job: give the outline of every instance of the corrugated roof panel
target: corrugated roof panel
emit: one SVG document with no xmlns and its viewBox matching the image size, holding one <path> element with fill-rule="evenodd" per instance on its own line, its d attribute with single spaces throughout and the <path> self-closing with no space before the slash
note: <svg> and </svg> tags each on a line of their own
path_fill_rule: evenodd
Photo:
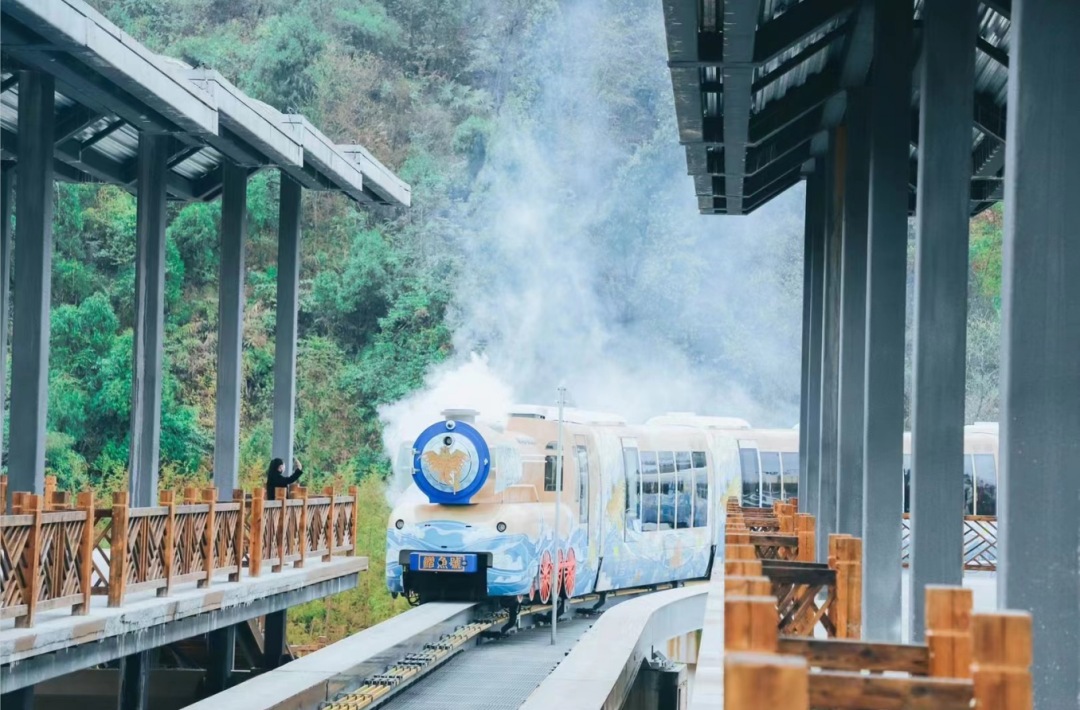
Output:
<svg viewBox="0 0 1080 710">
<path fill-rule="evenodd" d="M 224 157 L 220 152 L 211 147 L 205 147 L 200 151 L 174 167 L 174 171 L 186 178 L 192 179 L 202 177 L 211 172 L 223 163 Z"/>
</svg>

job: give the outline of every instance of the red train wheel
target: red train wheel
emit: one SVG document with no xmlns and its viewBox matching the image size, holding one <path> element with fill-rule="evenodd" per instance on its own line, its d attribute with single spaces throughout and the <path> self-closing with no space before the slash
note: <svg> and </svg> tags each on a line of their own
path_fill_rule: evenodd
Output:
<svg viewBox="0 0 1080 710">
<path fill-rule="evenodd" d="M 530 603 L 534 601 L 536 593 L 536 581 L 534 577 L 530 584 L 530 591 L 529 589 L 528 599 Z"/>
<path fill-rule="evenodd" d="M 564 590 L 563 577 L 565 570 L 565 559 L 562 550 L 557 551 L 558 567 L 558 571 L 556 577 L 556 584 L 554 592 L 554 598 L 560 598 Z"/>
<path fill-rule="evenodd" d="M 548 603 L 551 597 L 553 575 L 552 562 L 550 552 L 545 550 L 541 557 L 539 575 L 539 590 L 540 598 L 542 603 Z"/>
<path fill-rule="evenodd" d="M 576 554 L 573 548 L 569 548 L 565 565 L 564 580 L 565 596 L 568 598 L 572 597 L 575 589 L 576 577 Z"/>
</svg>

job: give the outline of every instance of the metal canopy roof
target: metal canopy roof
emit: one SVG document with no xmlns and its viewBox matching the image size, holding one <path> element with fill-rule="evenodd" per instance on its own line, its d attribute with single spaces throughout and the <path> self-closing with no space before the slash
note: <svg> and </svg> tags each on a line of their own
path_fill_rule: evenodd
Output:
<svg viewBox="0 0 1080 710">
<path fill-rule="evenodd" d="M 80 0 L 3 0 L 0 30 L 0 156 L 17 159 L 18 69 L 36 69 L 53 75 L 56 81 L 55 171 L 57 179 L 75 182 L 107 182 L 135 191 L 139 131 L 166 133 L 173 136 L 167 188 L 171 198 L 185 201 L 214 199 L 222 189 L 222 162 L 227 158 L 253 172 L 265 167 L 278 167 L 310 190 L 340 191 L 362 203 L 409 206 L 409 187 L 359 146 L 338 146 L 300 115 L 286 115 L 244 94 L 215 71 L 191 69 L 181 62 L 154 54 Z"/>
<path fill-rule="evenodd" d="M 859 0 L 664 0 L 665 24 L 680 143 L 686 147 L 688 172 L 692 176 L 702 214 L 747 214 L 798 182 L 828 145 L 827 130 L 840 124 L 846 107 L 846 90 L 865 84 L 872 56 L 872 15 Z M 1010 0 L 987 0 L 981 8 L 975 84 L 976 105 L 972 133 L 972 214 L 978 213 L 1001 199 L 1003 181 Z M 924 0 L 915 0 L 916 46 L 912 47 L 916 78 L 912 101 L 910 209 L 914 211 L 917 169 L 919 20 Z"/>
</svg>

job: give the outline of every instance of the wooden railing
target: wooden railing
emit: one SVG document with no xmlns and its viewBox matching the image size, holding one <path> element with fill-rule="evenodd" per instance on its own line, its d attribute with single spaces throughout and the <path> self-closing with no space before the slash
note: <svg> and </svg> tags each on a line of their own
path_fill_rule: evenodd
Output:
<svg viewBox="0 0 1080 710">
<path fill-rule="evenodd" d="M 971 571 L 996 571 L 997 561 L 997 543 L 998 521 L 996 516 L 965 516 L 963 522 L 964 548 L 964 569 Z M 902 560 L 904 567 L 908 566 L 910 559 L 910 536 L 911 532 L 910 515 L 905 513 L 903 517 L 902 548 Z"/>
<path fill-rule="evenodd" d="M 94 509 L 92 493 L 79 493 L 77 507 L 70 505 L 70 495 L 49 490 L 47 497 L 15 492 L 11 514 L 0 515 L 0 618 L 16 617 L 18 626 L 32 626 L 36 612 L 70 605 L 76 614 L 87 612 L 91 595 L 106 595 L 110 607 L 122 605 L 127 594 L 151 589 L 166 597 L 177 584 L 196 582 L 200 587 L 209 586 L 216 575 L 228 575 L 228 581 L 238 581 L 245 565 L 250 576 L 260 576 L 264 561 L 276 572 L 288 563 L 301 568 L 308 557 L 328 560 L 336 553 L 355 554 L 358 491 L 354 485 L 344 497 L 327 488 L 321 498 L 309 498 L 305 489 L 295 487 L 287 500 L 265 501 L 263 489 L 255 490 L 249 502 L 243 491 L 236 491 L 232 501 L 218 501 L 215 488 L 187 488 L 180 503 L 171 491 L 161 492 L 159 507 L 131 508 L 127 492 L 115 493 L 110 509 Z M 0 484 L 6 489 L 6 477 L 1 477 Z"/>
<path fill-rule="evenodd" d="M 816 565 L 836 572 L 836 598 L 848 597 L 847 607 L 830 606 L 834 626 L 846 629 L 846 638 L 827 639 L 785 635 L 783 618 L 777 618 L 776 581 L 768 577 L 768 566 L 797 564 L 786 560 L 756 558 L 761 546 L 747 545 L 740 535 L 754 536 L 743 529 L 730 530 L 727 551 L 745 559 L 725 560 L 724 641 L 722 691 L 727 710 L 783 710 L 897 708 L 1031 710 L 1032 621 L 1028 613 L 973 614 L 972 590 L 955 587 L 928 587 L 926 591 L 926 645 L 860 642 L 861 599 L 850 593 L 860 587 L 862 570 L 853 564 L 862 554 L 857 538 L 830 536 L 829 565 Z M 715 678 L 699 662 L 698 673 L 701 678 Z M 740 513 L 729 506 L 729 520 L 739 521 Z M 754 516 L 763 521 L 768 515 L 755 511 Z"/>
</svg>

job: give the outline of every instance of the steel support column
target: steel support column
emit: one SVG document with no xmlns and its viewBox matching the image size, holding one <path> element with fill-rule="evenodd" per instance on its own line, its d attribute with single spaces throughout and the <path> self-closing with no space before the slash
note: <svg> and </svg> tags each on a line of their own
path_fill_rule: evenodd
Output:
<svg viewBox="0 0 1080 710">
<path fill-rule="evenodd" d="M 806 432 L 800 432 L 800 441 L 805 440 L 806 452 L 805 473 L 799 485 L 800 509 L 815 515 L 818 509 L 818 493 L 820 466 L 820 444 L 822 323 L 824 284 L 824 205 L 826 197 L 825 176 L 818 170 L 807 178 L 807 219 L 811 233 L 811 289 L 809 323 L 809 334 L 807 424 Z"/>
<path fill-rule="evenodd" d="M 205 689 L 207 695 L 212 695 L 224 691 L 229 687 L 234 668 L 237 631 L 236 625 L 230 625 L 211 631 L 208 635 L 208 641 L 210 657 L 207 669 Z"/>
<path fill-rule="evenodd" d="M 34 706 L 34 686 L 29 686 L 7 693 L 0 695 L 0 706 L 7 710 L 33 710 Z"/>
<path fill-rule="evenodd" d="M 800 487 L 804 487 L 807 479 L 808 457 L 808 436 L 810 361 L 811 350 L 810 343 L 812 303 L 813 265 L 814 252 L 812 216 L 813 212 L 813 191 L 809 185 L 813 177 L 808 177 L 804 185 L 805 196 L 804 205 L 804 250 L 802 304 L 802 325 L 799 442 L 799 469 Z M 798 495 L 800 512 L 807 512 L 805 493 Z"/>
<path fill-rule="evenodd" d="M 0 166 L 0 459 L 3 459 L 3 436 L 2 427 L 5 410 L 6 398 L 8 338 L 7 338 L 10 303 L 9 295 L 11 262 L 12 189 L 15 176 L 15 162 L 5 160 Z"/>
<path fill-rule="evenodd" d="M 120 683 L 118 705 L 119 710 L 148 710 L 149 702 L 150 669 L 154 652 L 149 650 L 135 653 L 124 657 L 120 663 Z"/>
<path fill-rule="evenodd" d="M 166 194 L 167 162 L 169 155 L 169 136 L 143 133 L 139 136 L 137 203 L 135 313 L 130 451 L 129 458 L 131 506 L 156 506 L 159 462 L 162 383 L 162 368 L 166 235 Z"/>
<path fill-rule="evenodd" d="M 17 218 L 15 236 L 18 253 L 18 270 L 15 281 L 13 325 L 11 410 L 19 414 L 10 418 L 10 442 L 8 464 L 10 490 L 43 493 L 44 477 L 51 297 L 51 259 L 53 242 L 52 227 L 54 206 L 53 163 L 54 126 L 54 81 L 53 76 L 24 70 L 19 77 L 18 142 L 19 182 L 15 197 Z"/>
<path fill-rule="evenodd" d="M 286 637 L 287 621 L 287 610 L 282 610 L 265 616 L 264 637 L 264 655 L 263 664 L 265 669 L 271 670 L 280 666 L 285 658 L 287 649 Z"/>
<path fill-rule="evenodd" d="M 273 456 L 284 460 L 287 467 L 291 465 L 294 440 L 294 421 L 296 390 L 297 318 L 299 282 L 301 228 L 301 185 L 282 173 L 281 180 L 278 248 L 277 301 L 275 347 L 275 372 L 273 418 Z"/>
<path fill-rule="evenodd" d="M 976 0 L 926 0 L 923 13 L 923 46 L 921 66 L 915 296 L 914 370 L 912 411 L 911 544 L 908 621 L 911 641 L 922 642 L 925 628 L 925 585 L 963 583 L 963 450 L 966 368 L 966 342 L 971 158 L 970 143 L 973 106 L 974 52 L 978 23 Z"/>
<path fill-rule="evenodd" d="M 234 489 L 238 487 L 241 407 L 243 319 L 245 299 L 245 264 L 247 211 L 246 206 L 247 170 L 226 159 L 224 167 L 220 247 L 218 341 L 214 470 L 214 484 L 223 500 L 230 499 Z"/>
<path fill-rule="evenodd" d="M 901 637 L 901 570 L 902 452 L 904 421 L 904 381 L 909 135 L 911 88 L 912 4 L 901 0 L 890 0 L 876 4 L 874 22 L 874 61 L 869 87 L 871 137 L 870 146 L 866 351 L 865 382 L 864 492 L 863 509 L 864 551 L 863 565 L 864 639 L 874 641 L 899 641 Z"/>
<path fill-rule="evenodd" d="M 814 513 L 817 517 L 817 560 L 827 560 L 829 536 L 837 531 L 838 491 L 838 401 L 839 379 L 842 243 L 842 212 L 846 140 L 844 128 L 833 131 L 829 155 L 825 162 L 827 191 L 824 207 L 824 284 L 822 321 L 820 459 L 818 497 L 818 509 Z"/>
<path fill-rule="evenodd" d="M 1080 136 L 1074 128 L 1080 112 L 1080 92 L 1073 90 L 1080 71 L 1080 55 L 1074 46 L 1080 29 L 1080 3 L 1013 0 L 1008 93 L 1002 298 L 1003 304 L 1002 408 L 1000 449 L 998 606 L 1033 612 L 1034 661 L 1032 666 L 1035 708 L 1076 709 L 1080 703 L 1080 528 L 1077 515 L 1080 486 L 1080 304 L 1080 239 L 1073 212 L 1080 185 Z"/>
<path fill-rule="evenodd" d="M 838 532 L 862 537 L 864 403 L 868 193 L 869 171 L 867 105 L 865 92 L 849 89 L 846 128 L 845 192 L 843 206 L 843 224 L 838 432 Z"/>
</svg>

